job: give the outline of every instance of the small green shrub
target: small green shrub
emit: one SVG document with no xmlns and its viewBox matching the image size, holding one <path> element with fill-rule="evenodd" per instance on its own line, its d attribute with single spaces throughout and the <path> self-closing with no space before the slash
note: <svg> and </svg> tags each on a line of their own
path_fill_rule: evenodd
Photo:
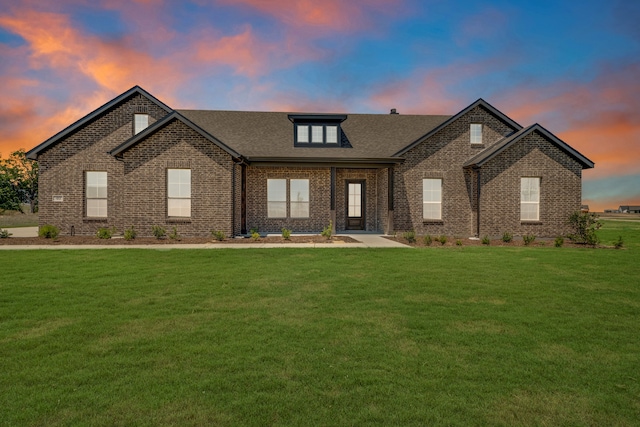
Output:
<svg viewBox="0 0 640 427">
<path fill-rule="evenodd" d="M 137 235 L 137 233 L 132 225 L 131 227 L 130 227 L 124 231 L 124 239 L 128 241 L 135 239 Z"/>
<path fill-rule="evenodd" d="M 12 235 L 8 230 L 4 229 L 0 229 L 0 238 L 8 238 Z"/>
<path fill-rule="evenodd" d="M 426 246 L 430 246 L 431 245 L 433 240 L 431 236 L 429 235 L 425 235 L 423 239 Z"/>
<path fill-rule="evenodd" d="M 282 228 L 282 237 L 286 240 L 290 240 L 291 234 L 291 230 L 286 228 Z"/>
<path fill-rule="evenodd" d="M 152 228 L 152 233 L 155 238 L 156 236 L 156 239 L 161 239 L 165 237 L 166 237 L 166 229 L 163 227 L 155 225 L 153 225 Z"/>
<path fill-rule="evenodd" d="M 257 232 L 253 232 L 251 235 L 251 236 L 254 241 L 258 241 L 260 238 L 260 234 Z"/>
<path fill-rule="evenodd" d="M 546 246 L 546 242 L 545 241 L 541 241 L 537 244 L 540 246 Z"/>
<path fill-rule="evenodd" d="M 177 230 L 177 226 L 173 226 L 171 231 L 168 236 L 171 240 L 180 240 L 180 236 Z"/>
<path fill-rule="evenodd" d="M 624 243 L 622 236 L 619 236 L 617 240 L 613 242 L 615 249 L 620 249 L 623 247 Z"/>
<path fill-rule="evenodd" d="M 226 237 L 223 231 L 219 230 L 211 230 L 212 237 L 218 241 L 224 241 Z"/>
<path fill-rule="evenodd" d="M 457 239 L 456 241 L 456 245 L 458 246 L 462 246 L 462 241 L 461 239 Z"/>
<path fill-rule="evenodd" d="M 587 213 L 576 211 L 569 217 L 569 223 L 574 230 L 574 233 L 567 235 L 571 240 L 577 243 L 586 244 L 594 246 L 599 243 L 599 239 L 596 233 L 596 231 L 602 227 L 602 223 L 599 220 L 599 216 L 594 213 Z"/>
<path fill-rule="evenodd" d="M 513 234 L 508 232 L 504 232 L 502 237 L 502 241 L 506 243 L 507 243 L 511 242 L 513 238 Z"/>
<path fill-rule="evenodd" d="M 561 236 L 559 236 L 555 238 L 554 245 L 556 247 L 562 247 L 564 243 L 564 238 Z"/>
<path fill-rule="evenodd" d="M 259 228 L 256 226 L 250 228 L 250 234 L 253 235 L 254 233 L 258 233 L 259 232 Z"/>
<path fill-rule="evenodd" d="M 522 236 L 523 240 L 525 246 L 528 246 L 535 241 L 536 237 L 535 235 L 531 234 L 527 234 Z"/>
<path fill-rule="evenodd" d="M 403 238 L 409 242 L 410 243 L 415 243 L 416 241 L 416 235 L 415 231 L 411 230 L 403 233 Z"/>
<path fill-rule="evenodd" d="M 40 227 L 38 235 L 41 237 L 55 239 L 59 234 L 59 229 L 55 226 L 47 224 Z"/>
<path fill-rule="evenodd" d="M 111 239 L 111 238 L 115 231 L 115 228 L 101 227 L 96 231 L 96 236 L 100 239 Z"/>
<path fill-rule="evenodd" d="M 329 221 L 329 225 L 322 230 L 321 235 L 327 239 L 328 240 L 330 240 L 332 235 L 332 221 Z"/>
<path fill-rule="evenodd" d="M 440 245 L 444 245 L 446 244 L 448 239 L 447 238 L 445 235 L 441 235 L 437 240 L 442 244 Z"/>
<path fill-rule="evenodd" d="M 486 234 L 482 239 L 481 241 L 483 245 L 490 245 L 490 239 Z"/>
</svg>

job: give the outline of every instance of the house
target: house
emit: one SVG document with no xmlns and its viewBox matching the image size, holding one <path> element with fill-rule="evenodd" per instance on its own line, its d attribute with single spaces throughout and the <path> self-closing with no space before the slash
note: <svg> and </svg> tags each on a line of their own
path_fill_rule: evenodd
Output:
<svg viewBox="0 0 640 427">
<path fill-rule="evenodd" d="M 581 204 L 580 211 L 583 213 L 588 213 L 589 211 L 589 205 L 587 205 L 583 204 L 582 206 Z"/>
<path fill-rule="evenodd" d="M 524 128 L 481 98 L 453 116 L 386 114 L 326 114 L 191 110 L 174 110 L 137 85 L 30 150 L 27 156 L 40 162 L 40 223 L 58 226 L 63 234 L 93 235 L 99 227 L 114 227 L 120 232 L 133 225 L 140 235 L 150 235 L 152 225 L 177 228 L 182 236 L 206 235 L 217 229 L 229 235 L 240 235 L 255 227 L 264 232 L 280 232 L 283 226 L 295 232 L 319 232 L 331 222 L 336 232 L 359 230 L 388 233 L 413 229 L 419 234 L 462 236 L 502 235 L 505 231 L 518 235 L 556 236 L 568 232 L 567 221 L 571 213 L 581 209 L 581 170 L 594 167 L 594 163 L 537 123 Z"/>
<path fill-rule="evenodd" d="M 623 206 L 619 206 L 619 212 L 624 213 L 640 213 L 640 206 L 627 205 Z"/>
</svg>

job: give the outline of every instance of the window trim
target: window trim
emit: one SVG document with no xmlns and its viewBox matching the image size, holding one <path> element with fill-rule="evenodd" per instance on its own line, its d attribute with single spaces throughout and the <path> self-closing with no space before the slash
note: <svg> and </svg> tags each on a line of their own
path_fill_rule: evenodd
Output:
<svg viewBox="0 0 640 427">
<path fill-rule="evenodd" d="M 537 176 L 525 176 L 520 178 L 520 222 L 540 222 L 540 207 L 541 185 L 541 177 Z M 533 201 L 530 200 L 524 201 L 523 186 L 525 180 L 533 180 L 537 183 L 537 200 Z M 522 207 L 526 205 L 531 206 L 536 206 L 536 218 L 524 218 L 523 215 L 524 211 Z"/>
<path fill-rule="evenodd" d="M 422 181 L 422 216 L 423 221 L 429 222 L 436 221 L 442 221 L 443 213 L 442 205 L 443 199 L 443 178 L 423 178 Z M 438 181 L 440 185 L 440 191 L 439 189 L 440 196 L 439 201 L 425 200 L 425 187 L 426 181 Z M 439 206 L 438 217 L 427 217 L 426 215 L 427 211 L 424 207 L 428 205 L 435 205 Z"/>
<path fill-rule="evenodd" d="M 90 218 L 103 219 L 108 218 L 109 209 L 108 208 L 108 172 L 106 171 L 87 170 L 84 174 L 85 176 L 85 217 Z M 104 174 L 105 186 L 105 197 L 97 197 L 90 196 L 89 191 L 89 174 Z M 89 200 L 96 201 L 104 200 L 105 206 L 105 211 L 104 215 L 90 215 L 89 212 Z M 101 207 L 97 207 L 99 213 Z M 96 188 L 103 188 L 100 186 L 96 186 Z"/>
<path fill-rule="evenodd" d="M 192 218 L 192 202 L 191 204 L 192 196 L 192 170 L 189 168 L 166 168 L 166 183 L 167 187 L 166 194 L 167 205 L 166 206 L 166 214 L 168 218 Z M 189 171 L 189 193 L 188 197 L 181 195 L 171 195 L 171 184 L 170 177 L 171 171 Z M 189 215 L 171 215 L 171 209 L 170 205 L 172 200 L 189 200 Z M 183 184 L 182 182 L 178 182 L 177 185 Z"/>
<path fill-rule="evenodd" d="M 483 124 L 481 123 L 470 123 L 470 143 L 473 145 L 480 145 L 484 143 L 483 138 Z M 474 133 L 474 128 L 475 126 L 479 126 L 479 136 L 476 131 Z"/>
</svg>

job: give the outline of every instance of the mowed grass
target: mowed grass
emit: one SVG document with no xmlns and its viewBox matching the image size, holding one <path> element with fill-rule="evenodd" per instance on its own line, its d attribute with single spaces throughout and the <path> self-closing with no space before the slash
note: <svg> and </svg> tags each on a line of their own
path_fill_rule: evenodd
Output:
<svg viewBox="0 0 640 427">
<path fill-rule="evenodd" d="M 134 250 L 7 251 L 0 254 L 0 425 L 283 425 L 639 425 L 640 414 L 640 224 L 607 224 L 600 234 L 605 242 L 624 232 L 625 250 L 542 247 L 481 247 L 405 249 Z"/>
</svg>

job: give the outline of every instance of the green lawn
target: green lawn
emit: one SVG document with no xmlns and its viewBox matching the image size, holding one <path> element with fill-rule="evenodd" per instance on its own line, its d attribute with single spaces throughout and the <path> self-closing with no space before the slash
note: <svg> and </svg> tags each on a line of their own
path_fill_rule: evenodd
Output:
<svg viewBox="0 0 640 427">
<path fill-rule="evenodd" d="M 608 221 L 600 234 L 605 243 L 623 235 L 626 250 L 542 247 L 482 247 L 403 249 L 131 250 L 3 251 L 0 255 L 0 425 L 285 425 L 640 425 L 640 224 Z"/>
</svg>

